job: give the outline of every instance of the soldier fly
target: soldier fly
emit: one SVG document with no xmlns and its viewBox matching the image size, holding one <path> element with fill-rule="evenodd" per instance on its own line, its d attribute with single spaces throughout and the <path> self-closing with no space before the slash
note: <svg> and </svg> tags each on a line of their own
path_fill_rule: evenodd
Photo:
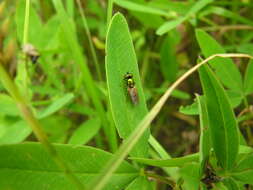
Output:
<svg viewBox="0 0 253 190">
<path fill-rule="evenodd" d="M 124 78 L 126 82 L 127 90 L 133 104 L 136 105 L 138 102 L 138 94 L 137 90 L 135 86 L 135 83 L 133 78 L 133 74 L 132 74 L 128 72 L 127 72 L 124 77 Z"/>
</svg>

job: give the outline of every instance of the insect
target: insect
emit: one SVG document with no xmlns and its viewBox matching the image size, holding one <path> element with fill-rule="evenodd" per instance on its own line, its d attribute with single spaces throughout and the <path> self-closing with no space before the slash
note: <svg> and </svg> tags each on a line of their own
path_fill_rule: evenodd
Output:
<svg viewBox="0 0 253 190">
<path fill-rule="evenodd" d="M 37 63 L 37 61 L 40 56 L 36 48 L 31 44 L 25 44 L 22 48 L 23 53 L 28 57 L 29 57 L 31 61 L 33 64 Z"/>
<path fill-rule="evenodd" d="M 137 90 L 135 86 L 135 81 L 134 83 L 133 75 L 131 73 L 127 72 L 124 77 L 124 79 L 126 82 L 127 90 L 133 104 L 136 105 L 138 102 L 138 94 Z"/>
</svg>

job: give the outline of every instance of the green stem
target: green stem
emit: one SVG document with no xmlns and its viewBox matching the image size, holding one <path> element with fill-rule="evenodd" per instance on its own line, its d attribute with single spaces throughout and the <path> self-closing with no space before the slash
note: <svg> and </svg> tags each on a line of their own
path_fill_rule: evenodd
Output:
<svg viewBox="0 0 253 190">
<path fill-rule="evenodd" d="M 158 181 L 162 182 L 171 186 L 172 188 L 176 186 L 174 185 L 176 185 L 174 181 L 169 179 L 166 177 L 161 176 L 151 172 L 145 171 L 144 173 L 147 177 L 152 178 Z"/>
<path fill-rule="evenodd" d="M 27 43 L 28 43 L 28 36 L 29 22 L 30 6 L 30 0 L 26 0 L 25 15 L 24 27 L 23 40 L 23 45 Z"/>
<path fill-rule="evenodd" d="M 112 17 L 113 7 L 113 0 L 108 0 L 107 15 L 107 28 L 108 28 L 110 21 Z"/>
<path fill-rule="evenodd" d="M 84 186 L 79 180 L 71 171 L 67 164 L 64 161 L 59 155 L 55 149 L 50 143 L 48 140 L 47 136 L 43 130 L 39 122 L 35 117 L 28 105 L 25 98 L 21 95 L 17 87 L 11 79 L 9 75 L 7 73 L 2 65 L 2 63 L 0 63 L 0 80 L 6 89 L 12 97 L 15 100 L 20 111 L 22 116 L 26 121 L 32 129 L 34 133 L 37 138 L 42 144 L 60 169 L 64 172 L 65 176 L 80 190 L 84 190 L 85 188 Z"/>
<path fill-rule="evenodd" d="M 90 31 L 88 25 L 87 20 L 86 18 L 83 10 L 82 7 L 80 0 L 76 0 L 76 2 L 77 2 L 80 14 L 81 14 L 82 20 L 84 27 L 88 40 L 89 45 L 91 50 L 92 57 L 95 64 L 95 66 L 98 76 L 99 80 L 102 81 L 102 76 L 98 61 L 98 60 L 95 50 L 92 40 Z"/>
</svg>

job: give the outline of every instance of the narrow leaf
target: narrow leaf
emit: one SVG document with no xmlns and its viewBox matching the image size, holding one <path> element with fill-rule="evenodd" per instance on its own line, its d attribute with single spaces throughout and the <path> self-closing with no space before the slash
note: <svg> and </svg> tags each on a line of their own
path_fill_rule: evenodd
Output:
<svg viewBox="0 0 253 190">
<path fill-rule="evenodd" d="M 245 75 L 244 84 L 244 91 L 246 95 L 253 93 L 253 60 L 250 60 L 250 62 L 248 64 Z"/>
<path fill-rule="evenodd" d="M 135 1 L 121 0 L 114 0 L 114 3 L 120 6 L 129 10 L 145 13 L 153 14 L 156 15 L 165 16 L 169 16 L 169 13 L 166 11 L 156 8 L 147 6 L 148 5 L 142 4 L 144 5 L 133 2 Z"/>
<path fill-rule="evenodd" d="M 54 113 L 58 111 L 64 106 L 71 101 L 74 97 L 75 96 L 71 93 L 69 93 L 67 94 L 53 102 L 51 105 L 41 112 L 38 113 L 37 117 L 41 119 L 53 114 Z"/>
<path fill-rule="evenodd" d="M 193 102 L 192 104 L 185 106 L 180 106 L 179 111 L 184 114 L 189 115 L 197 115 L 199 114 L 199 110 L 197 102 Z"/>
<path fill-rule="evenodd" d="M 167 159 L 152 159 L 140 158 L 130 157 L 129 159 L 133 160 L 140 163 L 152 166 L 165 167 L 181 167 L 187 163 L 195 161 L 196 162 L 197 162 L 199 158 L 199 154 L 191 154 L 193 155 L 189 155 L 182 157 Z"/>
<path fill-rule="evenodd" d="M 201 177 L 204 171 L 205 165 L 208 159 L 211 147 L 210 135 L 210 131 L 208 121 L 208 115 L 205 100 L 204 102 L 204 97 L 198 96 L 197 95 L 197 100 L 198 104 L 200 121 L 200 130 L 201 130 L 199 146 L 200 152 L 199 160 L 200 162 L 200 173 Z"/>
<path fill-rule="evenodd" d="M 143 92 L 140 79 L 136 57 L 132 41 L 126 20 L 122 14 L 118 13 L 113 18 L 110 25 L 107 37 L 106 48 L 107 55 L 106 58 L 106 66 L 107 82 L 110 102 L 111 104 L 114 121 L 120 136 L 125 140 L 131 133 L 147 113 L 147 109 Z M 131 155 L 134 156 L 147 157 L 148 146 L 149 130 L 147 130 L 132 151 Z M 124 78 L 127 73 L 133 74 L 134 85 L 137 91 L 138 98 L 137 102 L 132 102 L 131 98 L 128 92 L 126 81 Z"/>
<path fill-rule="evenodd" d="M 85 144 L 91 139 L 95 136 L 100 128 L 101 124 L 100 120 L 97 118 L 93 119 L 91 119 L 87 121 L 86 121 L 79 126 L 74 132 L 69 140 L 68 144 L 73 144 L 80 145 Z"/>
<path fill-rule="evenodd" d="M 180 18 L 170 21 L 166 22 L 157 29 L 156 34 L 158 35 L 162 35 L 175 28 L 180 24 L 184 22 L 187 19 L 184 17 L 180 17 Z"/>
<path fill-rule="evenodd" d="M 15 102 L 11 97 L 5 94 L 0 94 L 0 114 L 2 115 L 15 116 L 19 116 L 19 111 Z"/>
<path fill-rule="evenodd" d="M 176 79 L 178 70 L 178 64 L 175 53 L 175 46 L 176 44 L 172 34 L 170 32 L 169 35 L 165 39 L 160 50 L 161 59 L 160 62 L 161 66 L 161 70 L 165 78 L 166 79 L 170 82 L 172 82 Z"/>
<path fill-rule="evenodd" d="M 211 63 L 211 67 L 214 68 L 216 73 L 220 79 L 223 83 L 227 87 L 241 93 L 242 95 L 243 91 L 243 87 L 242 78 L 240 73 L 238 69 L 230 58 L 222 58 L 218 57 L 208 62 Z M 208 57 L 214 54 L 221 53 L 226 53 L 224 49 L 218 44 L 216 40 L 215 40 L 208 34 L 204 31 L 200 29 L 196 30 L 196 36 L 200 47 L 205 57 Z"/>
<path fill-rule="evenodd" d="M 227 95 L 224 89 L 218 80 L 208 66 L 202 66 L 199 70 L 202 87 L 204 92 L 207 109 L 208 114 L 209 126 L 213 147 L 218 160 L 221 165 L 224 169 L 231 169 L 235 162 L 238 153 L 239 143 L 239 137 L 238 128 L 235 116 L 230 103 Z"/>
<path fill-rule="evenodd" d="M 214 0 L 200 0 L 202 1 L 197 1 L 189 10 L 183 17 L 178 18 L 178 19 L 166 22 L 161 26 L 160 26 L 156 32 L 157 35 L 161 35 L 167 32 L 176 27 L 180 24 L 186 20 L 188 20 L 192 16 L 198 12 L 207 5 L 213 1 Z"/>
<path fill-rule="evenodd" d="M 5 124 L 2 120 L 0 123 L 0 130 L 1 128 L 0 137 L 0 144 L 12 144 L 19 143 L 25 140 L 32 132 L 31 128 L 29 127 L 25 121 L 21 120 L 18 121 L 11 125 L 10 125 L 6 122 Z"/>
</svg>

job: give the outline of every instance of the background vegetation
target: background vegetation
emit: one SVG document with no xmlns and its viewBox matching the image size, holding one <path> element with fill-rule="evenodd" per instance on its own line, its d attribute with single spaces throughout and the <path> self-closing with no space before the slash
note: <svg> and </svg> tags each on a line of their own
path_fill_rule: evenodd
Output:
<svg viewBox="0 0 253 190">
<path fill-rule="evenodd" d="M 184 189 L 188 190 L 201 189 L 252 189 L 253 181 L 252 135 L 253 101 L 253 65 L 251 59 L 253 55 L 253 2 L 249 0 L 187 0 L 183 1 L 159 0 L 28 0 L 5 1 L 1 0 L 0 8 L 0 189 L 6 190 L 35 189 L 67 189 L 125 189 L 130 190 L 145 189 Z M 127 73 L 132 74 L 138 98 L 137 103 L 133 102 L 125 77 Z"/>
</svg>

